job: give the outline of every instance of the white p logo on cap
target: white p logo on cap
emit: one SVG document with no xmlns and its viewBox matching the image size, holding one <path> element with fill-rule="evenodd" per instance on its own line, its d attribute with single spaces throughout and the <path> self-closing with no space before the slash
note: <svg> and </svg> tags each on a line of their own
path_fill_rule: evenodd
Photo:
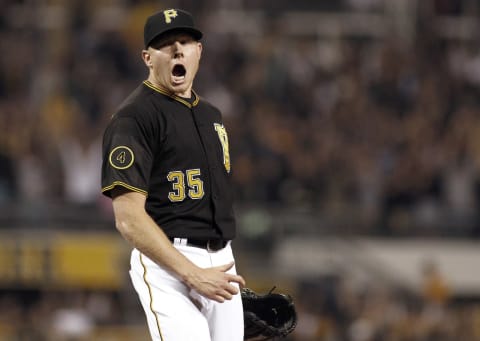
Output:
<svg viewBox="0 0 480 341">
<path fill-rule="evenodd" d="M 171 20 L 177 16 L 177 11 L 174 9 L 164 10 L 163 13 L 165 18 L 165 22 L 169 24 L 170 23 L 173 21 Z"/>
</svg>

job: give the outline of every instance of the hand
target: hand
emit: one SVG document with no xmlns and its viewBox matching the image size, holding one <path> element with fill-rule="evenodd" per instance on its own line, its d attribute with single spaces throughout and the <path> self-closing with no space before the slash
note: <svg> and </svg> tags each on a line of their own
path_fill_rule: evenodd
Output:
<svg viewBox="0 0 480 341">
<path fill-rule="evenodd" d="M 196 268 L 185 280 L 186 284 L 191 288 L 196 290 L 200 294 L 205 297 L 221 303 L 227 300 L 232 299 L 233 295 L 239 294 L 239 289 L 230 283 L 236 283 L 243 287 L 245 285 L 245 281 L 241 276 L 227 273 L 233 266 L 235 262 L 232 262 L 227 264 L 215 267 L 201 269 L 203 268 Z"/>
</svg>

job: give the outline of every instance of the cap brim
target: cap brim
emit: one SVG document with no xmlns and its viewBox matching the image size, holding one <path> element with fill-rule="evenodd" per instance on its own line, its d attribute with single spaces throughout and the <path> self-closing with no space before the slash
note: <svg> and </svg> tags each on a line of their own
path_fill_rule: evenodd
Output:
<svg viewBox="0 0 480 341">
<path fill-rule="evenodd" d="M 203 33 L 200 31 L 194 28 L 190 27 L 175 27 L 170 29 L 162 31 L 153 36 L 146 44 L 146 47 L 149 47 L 153 41 L 158 39 L 162 36 L 166 35 L 173 32 L 183 32 L 188 34 L 192 36 L 195 40 L 199 40 L 203 37 Z"/>
</svg>

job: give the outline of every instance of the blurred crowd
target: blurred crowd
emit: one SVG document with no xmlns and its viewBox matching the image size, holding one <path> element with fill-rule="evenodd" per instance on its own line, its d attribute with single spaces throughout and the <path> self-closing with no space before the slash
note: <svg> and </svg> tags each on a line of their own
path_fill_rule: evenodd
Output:
<svg viewBox="0 0 480 341">
<path fill-rule="evenodd" d="M 202 5 L 192 1 L 183 1 L 185 8 L 197 11 L 198 23 L 205 31 L 204 56 L 195 87 L 202 96 L 222 109 L 230 136 L 237 202 L 275 207 L 302 207 L 325 215 L 351 216 L 359 227 L 359 232 L 394 234 L 406 234 L 432 229 L 434 234 L 473 235 L 478 232 L 479 174 L 480 143 L 478 132 L 480 128 L 478 94 L 480 83 L 479 43 L 476 39 L 445 39 L 437 34 L 429 17 L 436 7 L 418 15 L 417 31 L 409 41 L 387 33 L 382 38 L 365 36 L 319 38 L 313 35 L 295 36 L 275 20 L 266 21 L 261 32 L 244 34 L 221 30 L 214 23 L 208 6 L 221 5 L 222 1 L 209 1 Z M 100 145 L 103 128 L 116 107 L 147 75 L 140 57 L 144 17 L 160 7 L 157 1 L 4 1 L 0 18 L 0 101 L 0 202 L 44 203 L 59 201 L 102 208 L 107 207 L 99 194 Z M 248 2 L 232 1 L 230 6 L 247 6 Z M 363 3 L 351 0 L 338 3 Z"/>
<path fill-rule="evenodd" d="M 414 292 L 379 282 L 371 282 L 365 285 L 353 285 L 348 278 L 337 276 L 319 278 L 302 283 L 297 302 L 299 314 L 299 324 L 290 340 L 294 341 L 445 341 L 466 340 L 475 341 L 480 340 L 480 306 L 478 302 L 454 300 L 448 287 L 448 279 L 438 272 L 433 264 L 425 268 L 424 280 Z"/>
</svg>

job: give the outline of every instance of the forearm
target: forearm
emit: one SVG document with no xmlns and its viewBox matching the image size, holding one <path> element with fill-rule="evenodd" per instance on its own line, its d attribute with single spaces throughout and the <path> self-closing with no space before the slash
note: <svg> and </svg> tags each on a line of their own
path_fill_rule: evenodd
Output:
<svg viewBox="0 0 480 341">
<path fill-rule="evenodd" d="M 138 201 L 139 197 L 134 194 L 127 194 L 115 199 L 113 205 L 115 216 L 115 223 L 117 228 L 122 235 L 130 244 L 148 257 L 153 261 L 177 275 L 183 281 L 188 282 L 188 277 L 198 268 L 192 263 L 185 256 L 176 249 L 160 227 L 156 223 L 146 212 L 144 208 L 144 203 Z"/>
<path fill-rule="evenodd" d="M 188 274 L 194 270 L 195 265 L 191 262 L 173 246 L 171 242 L 160 227 L 146 214 L 143 216 L 136 216 L 131 223 L 121 222 L 117 227 L 121 234 L 130 244 L 148 257 L 153 261 L 176 274 L 180 279 L 184 281 L 188 278 Z"/>
</svg>

